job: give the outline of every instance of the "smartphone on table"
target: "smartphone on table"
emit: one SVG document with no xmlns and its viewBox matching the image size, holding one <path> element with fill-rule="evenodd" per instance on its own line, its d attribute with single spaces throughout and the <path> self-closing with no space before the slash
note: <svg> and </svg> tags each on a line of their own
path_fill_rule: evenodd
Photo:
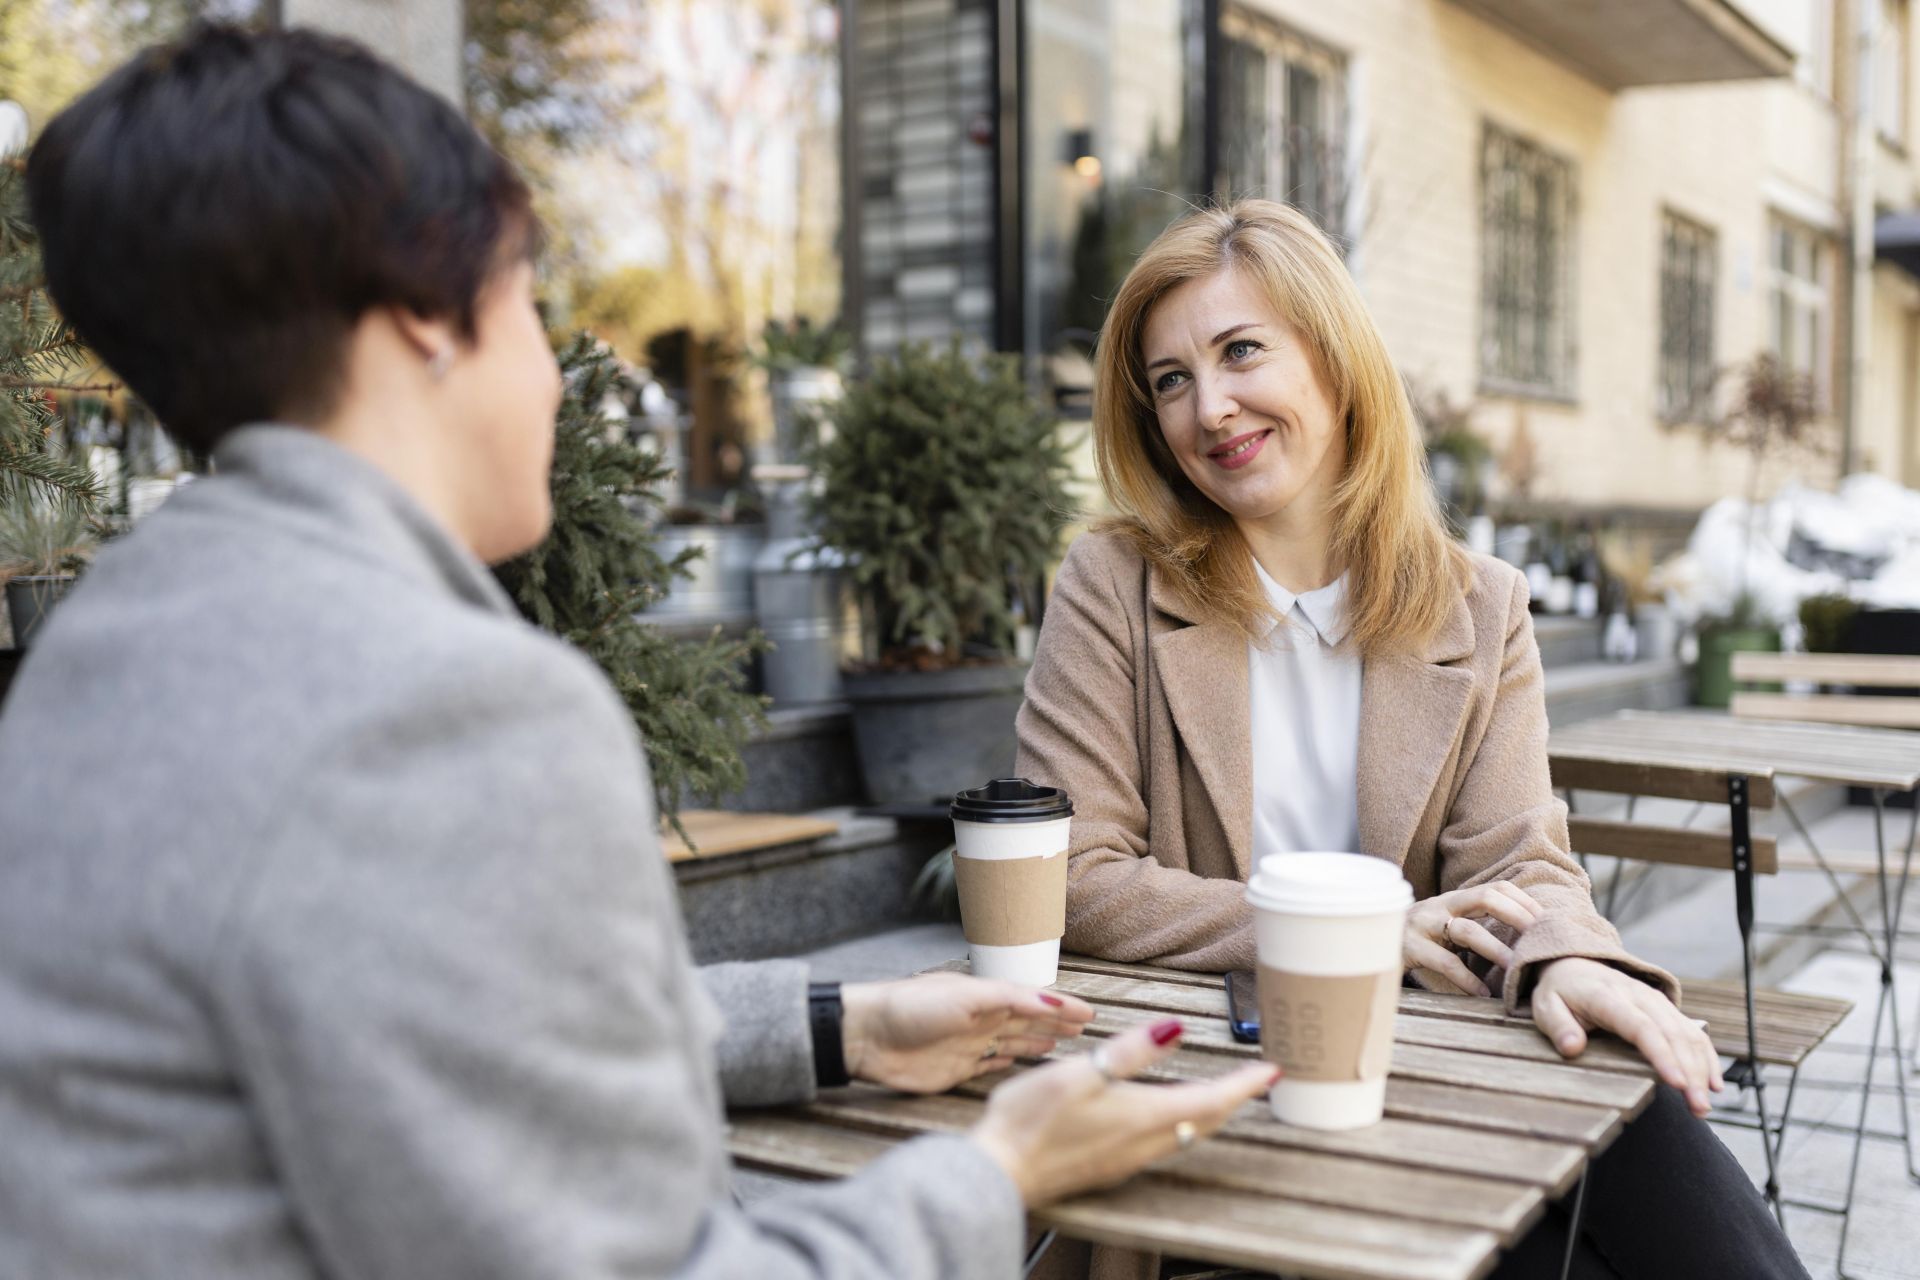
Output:
<svg viewBox="0 0 1920 1280">
<path fill-rule="evenodd" d="M 1225 976 L 1229 1027 L 1232 1037 L 1240 1043 L 1257 1044 L 1260 1040 L 1260 1018 L 1255 973 L 1251 970 L 1229 971 Z"/>
</svg>

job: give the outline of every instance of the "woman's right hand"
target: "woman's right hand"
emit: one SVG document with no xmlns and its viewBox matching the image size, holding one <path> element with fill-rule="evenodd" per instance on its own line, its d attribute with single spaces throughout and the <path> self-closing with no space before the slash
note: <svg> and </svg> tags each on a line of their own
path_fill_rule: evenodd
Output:
<svg viewBox="0 0 1920 1280">
<path fill-rule="evenodd" d="M 1403 937 L 1403 966 L 1420 986 L 1428 990 L 1486 996 L 1493 993 L 1465 964 L 1456 949 L 1464 949 L 1485 958 L 1498 969 L 1509 970 L 1513 959 L 1512 950 L 1485 926 L 1481 920 L 1499 921 L 1521 934 L 1539 918 L 1540 906 L 1524 889 L 1505 881 L 1493 881 L 1479 886 L 1442 893 L 1415 903 L 1409 913 Z"/>
<path fill-rule="evenodd" d="M 1091 1054 L 1037 1068 L 999 1086 L 990 1095 L 985 1114 L 970 1134 L 1006 1171 L 1029 1208 L 1038 1208 L 1072 1194 L 1113 1185 L 1180 1148 L 1180 1124 L 1192 1124 L 1195 1138 L 1214 1132 L 1244 1102 L 1265 1092 L 1279 1076 L 1279 1067 L 1260 1062 L 1211 1080 L 1173 1085 L 1145 1085 L 1124 1080 L 1177 1049 L 1181 1025 L 1170 1018 L 1153 1026 L 1136 1028 L 1102 1043 L 1108 1080 Z"/>
</svg>

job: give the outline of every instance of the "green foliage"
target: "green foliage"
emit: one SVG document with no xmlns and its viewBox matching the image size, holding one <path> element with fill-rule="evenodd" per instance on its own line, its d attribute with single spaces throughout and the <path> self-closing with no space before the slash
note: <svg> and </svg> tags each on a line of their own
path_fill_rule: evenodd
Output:
<svg viewBox="0 0 1920 1280">
<path fill-rule="evenodd" d="M 1806 650 L 1816 653 L 1839 652 L 1859 605 L 1847 596 L 1836 594 L 1823 594 L 1804 598 L 1799 607 L 1799 618 L 1803 628 Z"/>
<path fill-rule="evenodd" d="M 0 578 L 18 575 L 52 575 L 77 571 L 99 539 L 98 531 L 87 509 L 75 503 L 50 499 L 31 485 L 22 484 L 0 498 Z"/>
<path fill-rule="evenodd" d="M 60 448 L 62 421 L 52 393 L 69 384 L 70 376 L 89 362 L 88 354 L 68 325 L 56 313 L 44 289 L 37 237 L 28 217 L 23 167 L 15 160 L 0 160 L 0 498 L 17 497 L 21 487 L 38 490 L 39 496 L 89 508 L 101 498 L 96 479 L 82 461 L 67 458 Z"/>
<path fill-rule="evenodd" d="M 669 564 L 656 552 L 654 532 L 644 513 L 659 506 L 658 488 L 669 474 L 656 455 L 639 449 L 608 428 L 598 408 L 621 377 L 613 355 L 585 333 L 576 336 L 561 355 L 567 390 L 559 415 L 551 483 L 555 520 L 546 541 L 526 555 L 499 567 L 496 574 L 528 619 L 582 649 L 601 666 L 631 712 L 645 746 L 660 811 L 682 832 L 676 815 L 683 792 L 712 797 L 741 788 L 747 780 L 741 750 L 752 730 L 764 726 L 764 700 L 745 691 L 744 662 L 765 643 L 759 636 L 737 642 L 714 634 L 700 641 L 681 642 L 633 615 L 662 596 L 696 551 L 684 552 Z"/>
<path fill-rule="evenodd" d="M 851 579 L 878 632 L 883 667 L 956 665 L 973 643 L 1005 654 L 1013 641 L 1012 587 L 1038 580 L 1051 565 L 1070 514 L 1068 445 L 1059 438 L 1058 423 L 1032 396 L 1013 357 L 969 358 L 956 343 L 941 353 L 916 345 L 881 361 L 823 413 L 835 430 L 808 454 L 821 485 L 810 506 L 820 542 L 849 553 Z"/>
<path fill-rule="evenodd" d="M 837 321 L 816 327 L 808 317 L 802 316 L 790 325 L 778 319 L 770 320 L 763 329 L 760 347 L 754 356 L 754 363 L 763 369 L 774 371 L 805 367 L 839 368 L 849 351 L 849 338 Z"/>
</svg>

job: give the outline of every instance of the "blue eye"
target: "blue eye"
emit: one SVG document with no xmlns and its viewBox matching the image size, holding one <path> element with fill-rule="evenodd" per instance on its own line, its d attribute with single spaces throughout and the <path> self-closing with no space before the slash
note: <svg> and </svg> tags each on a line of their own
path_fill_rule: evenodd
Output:
<svg viewBox="0 0 1920 1280">
<path fill-rule="evenodd" d="M 1153 387 L 1156 394 L 1164 394 L 1171 390 L 1176 385 L 1173 380 L 1186 377 L 1184 373 L 1174 371 L 1163 374 L 1153 382 Z"/>
<path fill-rule="evenodd" d="M 1259 344 L 1252 340 L 1240 339 L 1229 343 L 1226 348 L 1226 353 L 1229 359 L 1243 359 L 1261 349 Z"/>
</svg>

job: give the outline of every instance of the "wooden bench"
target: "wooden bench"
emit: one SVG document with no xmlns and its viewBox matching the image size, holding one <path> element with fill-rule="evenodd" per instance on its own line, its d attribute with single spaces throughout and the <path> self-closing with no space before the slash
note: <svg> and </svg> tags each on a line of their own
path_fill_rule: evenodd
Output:
<svg viewBox="0 0 1920 1280">
<path fill-rule="evenodd" d="M 1920 688 L 1920 657 L 1894 655 L 1742 653 L 1732 655 L 1732 679 L 1740 684 L 1791 682 L 1850 688 Z M 1730 708 L 1735 716 L 1759 719 L 1791 720 L 1883 728 L 1920 729 L 1920 696 L 1901 695 L 1863 696 L 1850 693 L 1735 691 Z"/>
<path fill-rule="evenodd" d="M 684 839 L 668 824 L 663 824 L 661 838 L 663 851 L 670 862 L 676 863 L 787 845 L 837 835 L 840 829 L 834 821 L 808 816 L 768 813 L 741 813 L 712 810 L 681 810 L 679 817 L 689 839 Z"/>
</svg>

